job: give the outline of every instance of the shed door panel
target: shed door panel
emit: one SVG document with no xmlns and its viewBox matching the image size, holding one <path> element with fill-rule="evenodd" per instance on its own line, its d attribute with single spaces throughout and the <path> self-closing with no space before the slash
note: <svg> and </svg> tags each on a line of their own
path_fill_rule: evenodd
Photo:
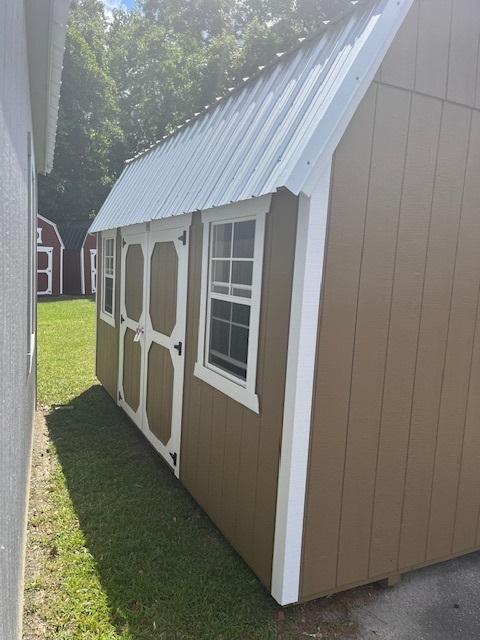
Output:
<svg viewBox="0 0 480 640">
<path fill-rule="evenodd" d="M 177 221 L 169 223 L 179 225 L 171 228 L 160 225 L 150 230 L 148 256 L 149 276 L 146 325 L 145 334 L 147 361 L 145 365 L 145 400 L 144 433 L 178 475 L 180 449 L 184 367 L 188 247 L 188 226 L 185 226 L 185 219 L 179 217 Z"/>
<path fill-rule="evenodd" d="M 134 412 L 138 410 L 140 402 L 141 355 L 141 347 L 139 343 L 134 341 L 135 333 L 132 329 L 127 328 L 124 337 L 124 349 L 123 370 L 122 374 L 123 380 L 124 399 Z"/>
<path fill-rule="evenodd" d="M 120 330 L 119 384 L 118 401 L 132 420 L 141 428 L 143 417 L 143 390 L 144 378 L 143 369 L 145 345 L 144 332 L 144 321 L 145 279 L 146 234 L 145 230 L 130 232 L 128 230 L 123 233 L 122 243 L 121 270 Z"/>
</svg>

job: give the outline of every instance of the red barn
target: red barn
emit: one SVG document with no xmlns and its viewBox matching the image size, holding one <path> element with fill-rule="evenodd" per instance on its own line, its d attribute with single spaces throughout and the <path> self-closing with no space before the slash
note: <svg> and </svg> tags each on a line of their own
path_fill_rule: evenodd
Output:
<svg viewBox="0 0 480 640">
<path fill-rule="evenodd" d="M 64 252 L 63 275 L 63 290 L 65 294 L 74 295 L 93 295 L 96 291 L 96 237 L 88 233 L 89 223 L 83 224 L 78 224 L 70 225 L 60 227 L 60 232 L 65 248 Z"/>
<path fill-rule="evenodd" d="M 63 261 L 64 245 L 56 224 L 41 215 L 37 215 L 37 291 L 38 295 L 47 295 L 58 296 L 63 294 Z"/>
</svg>

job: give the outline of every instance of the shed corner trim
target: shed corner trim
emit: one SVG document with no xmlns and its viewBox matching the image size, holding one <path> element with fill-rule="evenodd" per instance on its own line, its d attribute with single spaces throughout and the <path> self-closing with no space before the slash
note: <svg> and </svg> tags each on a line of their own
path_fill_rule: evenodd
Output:
<svg viewBox="0 0 480 640">
<path fill-rule="evenodd" d="M 281 454 L 279 469 L 271 593 L 280 605 L 294 604 L 299 599 L 305 501 L 316 351 L 316 345 L 326 238 L 332 164 L 330 160 L 324 168 L 311 195 L 300 194 L 291 305 Z"/>
</svg>

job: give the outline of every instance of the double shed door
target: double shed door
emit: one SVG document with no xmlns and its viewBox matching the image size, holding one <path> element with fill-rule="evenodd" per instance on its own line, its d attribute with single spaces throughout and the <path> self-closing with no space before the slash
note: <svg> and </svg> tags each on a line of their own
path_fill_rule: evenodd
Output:
<svg viewBox="0 0 480 640">
<path fill-rule="evenodd" d="M 181 430 L 184 367 L 188 258 L 188 242 L 190 215 L 176 218 L 153 223 L 148 231 L 145 226 L 125 230 L 122 237 L 121 268 L 119 384 L 118 397 L 119 403 L 156 449 L 179 476 L 179 462 Z"/>
</svg>

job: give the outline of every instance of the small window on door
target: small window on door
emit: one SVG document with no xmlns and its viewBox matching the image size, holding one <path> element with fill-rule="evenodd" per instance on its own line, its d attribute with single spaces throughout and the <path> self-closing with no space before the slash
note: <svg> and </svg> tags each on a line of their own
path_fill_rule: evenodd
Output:
<svg viewBox="0 0 480 640">
<path fill-rule="evenodd" d="M 101 306 L 100 315 L 101 319 L 115 327 L 115 322 L 114 318 L 115 314 L 115 237 L 112 233 L 102 235 L 102 278 L 101 301 Z"/>
<path fill-rule="evenodd" d="M 253 203 L 249 202 L 232 208 L 222 207 L 220 211 L 201 213 L 204 224 L 204 243 L 202 273 L 202 308 L 200 322 L 198 359 L 195 368 L 195 375 L 251 409 L 258 412 L 258 399 L 255 391 L 259 329 L 261 285 L 262 276 L 265 217 L 270 202 L 270 198 Z M 232 215 L 230 219 L 221 216 L 228 212 Z"/>
</svg>

